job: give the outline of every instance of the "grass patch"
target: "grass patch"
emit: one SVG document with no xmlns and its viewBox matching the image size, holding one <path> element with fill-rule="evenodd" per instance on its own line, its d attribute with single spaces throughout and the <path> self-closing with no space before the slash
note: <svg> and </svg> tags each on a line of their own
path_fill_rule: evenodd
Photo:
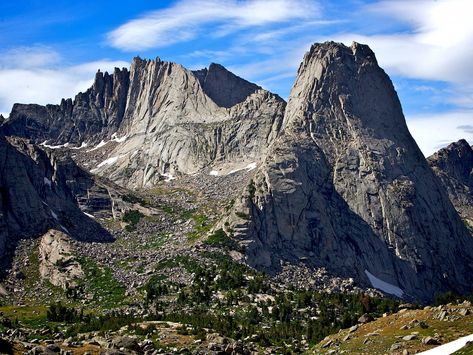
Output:
<svg viewBox="0 0 473 355">
<path fill-rule="evenodd" d="M 208 222 L 210 221 L 206 215 L 200 214 L 194 214 L 190 217 L 193 219 L 194 223 L 194 229 L 192 232 L 188 233 L 188 239 L 192 241 L 197 239 L 210 231 L 212 227 L 212 224 Z"/>
<path fill-rule="evenodd" d="M 162 247 L 169 238 L 169 235 L 165 233 L 160 233 L 158 234 L 153 236 L 151 241 L 147 242 L 146 246 L 150 249 L 158 249 Z"/>
<path fill-rule="evenodd" d="M 166 268 L 181 267 L 190 272 L 194 270 L 199 267 L 199 263 L 194 259 L 190 257 L 186 256 L 176 256 L 175 258 L 163 260 L 156 267 L 156 271 L 160 271 Z"/>
<path fill-rule="evenodd" d="M 80 286 L 84 291 L 92 294 L 94 303 L 101 306 L 102 308 L 111 309 L 124 304 L 125 300 L 125 293 L 126 289 L 119 281 L 115 279 L 110 268 L 106 267 L 99 267 L 92 259 L 83 257 L 78 259 L 84 271 L 86 281 L 82 284 Z"/>
<path fill-rule="evenodd" d="M 11 320 L 18 321 L 22 324 L 34 328 L 39 328 L 45 326 L 47 322 L 46 316 L 47 306 L 5 306 L 0 308 L 0 312 L 7 318 Z"/>
</svg>

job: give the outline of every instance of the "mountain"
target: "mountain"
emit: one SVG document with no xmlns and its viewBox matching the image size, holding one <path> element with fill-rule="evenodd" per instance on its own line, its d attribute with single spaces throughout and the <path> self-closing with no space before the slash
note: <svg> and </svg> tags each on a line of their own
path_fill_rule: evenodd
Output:
<svg viewBox="0 0 473 355">
<path fill-rule="evenodd" d="M 170 199 L 153 198 L 154 191 L 160 191 L 162 180 L 181 190 L 198 190 L 206 199 L 211 189 L 212 205 L 201 203 L 214 222 L 219 214 L 229 214 L 212 228 L 194 215 L 191 222 L 202 231 L 215 231 L 222 227 L 239 245 L 232 255 L 257 269 L 274 275 L 283 272 L 286 265 L 303 266 L 364 287 L 373 287 L 402 298 L 430 301 L 438 294 L 450 290 L 463 293 L 473 291 L 473 239 L 453 207 L 441 182 L 435 175 L 408 131 L 400 103 L 389 77 L 378 65 L 374 53 L 366 46 L 355 43 L 350 47 L 332 42 L 313 45 L 302 61 L 287 104 L 279 97 L 233 74 L 220 65 L 213 64 L 202 70 L 192 71 L 172 62 L 134 58 L 130 69 L 117 69 L 111 74 L 98 72 L 91 88 L 73 99 L 63 100 L 60 105 L 16 105 L 1 127 L 3 134 L 27 138 L 51 152 L 69 155 L 81 166 L 124 187 L 140 190 L 145 187 L 145 197 L 128 197 L 136 209 L 132 230 L 140 220 L 140 208 L 157 208 L 161 223 L 184 221 L 160 216 L 163 203 L 171 203 Z M 107 201 L 108 188 L 97 178 L 91 183 Z M 166 211 L 183 211 L 182 203 L 192 198 L 181 196 L 177 206 Z M 84 195 L 71 190 L 77 204 Z M 247 185 L 240 198 L 235 196 L 242 185 Z M 153 211 L 146 223 L 158 218 Z M 65 178 L 70 184 L 79 178 Z"/>
<path fill-rule="evenodd" d="M 2 127 L 5 134 L 29 138 L 38 144 L 46 142 L 48 146 L 73 145 L 85 147 L 95 145 L 95 149 L 81 150 L 86 154 L 90 169 L 97 174 L 106 176 L 116 182 L 131 187 L 151 186 L 161 179 L 178 174 L 190 174 L 223 166 L 228 171 L 247 165 L 265 154 L 269 144 L 278 134 L 284 113 L 285 103 L 281 98 L 231 73 L 218 64 L 211 64 L 208 69 L 190 71 L 177 64 L 159 60 L 144 60 L 135 57 L 129 71 L 116 69 L 112 75 L 98 72 L 92 87 L 84 93 L 78 94 L 74 100 L 63 100 L 60 105 L 14 105 L 8 120 Z M 94 158 L 90 158 L 86 153 L 92 153 Z"/>
<path fill-rule="evenodd" d="M 117 69 L 111 74 L 98 72 L 90 89 L 56 105 L 15 105 L 8 118 L 0 118 L 0 219 L 0 352 L 68 352 L 73 344 L 78 352 L 166 353 L 329 353 L 359 349 L 374 353 L 426 350 L 430 347 L 471 332 L 471 293 L 473 289 L 473 237 L 454 207 L 468 220 L 471 192 L 472 150 L 463 140 L 437 153 L 427 162 L 408 131 L 399 100 L 388 75 L 379 67 L 374 53 L 364 44 L 315 43 L 302 60 L 288 102 L 216 64 L 194 72 L 175 63 L 135 58 L 129 69 Z M 437 307 L 424 307 L 435 299 Z"/>
<path fill-rule="evenodd" d="M 428 158 L 428 161 L 433 170 L 440 179 L 447 191 L 452 202 L 460 214 L 464 217 L 473 221 L 473 149 L 466 141 L 462 139 L 447 146 L 447 147 L 440 150 Z"/>
<path fill-rule="evenodd" d="M 302 263 L 317 268 L 325 268 L 334 275 L 348 278 L 353 277 L 357 282 L 401 297 L 427 301 L 448 290 L 464 293 L 473 291 L 473 240 L 449 200 L 443 187 L 430 168 L 407 128 L 398 97 L 388 76 L 378 65 L 374 53 L 366 46 L 355 43 L 350 47 L 331 42 L 313 45 L 301 64 L 286 108 L 282 130 L 247 189 L 245 196 L 235 206 L 234 212 L 227 220 L 228 228 L 246 249 L 245 260 L 252 266 L 275 273 L 286 263 Z"/>
<path fill-rule="evenodd" d="M 110 196 L 102 193 L 101 188 L 90 174 L 80 169 L 70 158 L 57 156 L 43 150 L 21 138 L 6 138 L 0 135 L 0 255 L 4 265 L 6 260 L 5 256 L 13 252 L 18 241 L 24 238 L 34 238 L 42 235 L 50 229 L 61 230 L 78 240 L 89 241 L 111 241 L 112 238 L 108 232 L 83 211 L 94 211 L 106 213 L 111 207 Z"/>
</svg>

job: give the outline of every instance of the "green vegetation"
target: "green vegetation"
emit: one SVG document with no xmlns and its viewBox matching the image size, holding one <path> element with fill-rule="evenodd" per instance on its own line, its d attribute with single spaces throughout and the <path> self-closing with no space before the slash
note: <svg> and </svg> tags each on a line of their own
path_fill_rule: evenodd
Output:
<svg viewBox="0 0 473 355">
<path fill-rule="evenodd" d="M 123 304 L 126 302 L 125 295 L 125 287 L 115 279 L 110 268 L 106 267 L 99 267 L 91 258 L 78 258 L 79 262 L 81 265 L 86 277 L 84 281 L 77 288 L 78 292 L 75 293 L 75 298 L 82 298 L 85 293 L 89 293 L 94 297 L 90 300 L 103 308 L 109 309 L 114 308 Z"/>
<path fill-rule="evenodd" d="M 464 301 L 469 301 L 473 303 L 473 294 L 468 295 L 464 296 L 459 295 L 451 291 L 444 293 L 436 296 L 435 301 L 435 306 L 444 305 L 451 303 L 458 304 Z"/>
<path fill-rule="evenodd" d="M 143 245 L 138 245 L 138 247 L 145 249 L 158 249 L 162 247 L 168 240 L 170 236 L 169 234 L 163 233 L 159 233 L 150 237 L 150 240 L 148 241 Z"/>
<path fill-rule="evenodd" d="M 130 211 L 126 211 L 122 218 L 123 221 L 127 223 L 126 230 L 130 232 L 135 230 L 136 226 L 139 222 L 144 216 L 144 214 L 139 211 L 135 210 L 128 210 Z"/>
<path fill-rule="evenodd" d="M 243 219 L 248 220 L 250 219 L 249 215 L 245 213 L 240 211 L 236 211 L 235 213 L 238 217 Z"/>
<path fill-rule="evenodd" d="M 206 215 L 200 214 L 192 214 L 190 218 L 194 221 L 194 230 L 188 234 L 188 239 L 191 240 L 195 240 L 209 232 L 212 227 L 212 225 L 209 221 L 208 217 Z"/>
<path fill-rule="evenodd" d="M 47 320 L 54 322 L 60 322 L 73 323 L 82 320 L 83 316 L 82 312 L 77 311 L 76 309 L 65 306 L 60 303 L 55 303 L 50 305 L 49 309 L 47 311 Z"/>
<path fill-rule="evenodd" d="M 213 307 L 203 306 L 211 297 L 213 290 L 222 288 L 217 285 L 198 284 L 200 293 L 190 293 L 187 298 L 179 297 L 178 302 L 186 301 L 187 304 L 195 302 L 195 307 L 188 311 L 179 311 L 166 314 L 165 319 L 191 325 L 198 332 L 206 328 L 213 329 L 224 335 L 237 339 L 243 339 L 250 336 L 262 346 L 284 346 L 295 340 L 307 339 L 310 344 L 315 344 L 328 335 L 336 332 L 340 329 L 356 324 L 358 317 L 362 314 L 363 306 L 359 295 L 335 294 L 327 294 L 308 291 L 294 291 L 281 295 L 276 296 L 274 301 L 269 300 L 243 306 L 245 297 L 245 292 L 227 292 L 227 304 L 218 304 L 217 308 Z M 396 311 L 396 303 L 392 301 L 382 301 L 378 299 L 371 299 L 373 313 L 378 315 L 385 311 Z M 239 305 L 234 311 L 233 316 L 229 317 L 229 304 Z M 226 283 L 226 288 L 239 288 L 239 283 L 232 284 Z"/>
<path fill-rule="evenodd" d="M 204 242 L 204 244 L 215 246 L 217 246 L 230 249 L 235 249 L 237 246 L 235 242 L 227 235 L 224 230 L 220 228 L 220 229 L 217 230 L 207 238 Z"/>
<path fill-rule="evenodd" d="M 261 346 L 277 346 L 284 347 L 294 340 L 301 341 L 305 339 L 311 344 L 315 344 L 326 336 L 339 330 L 354 325 L 362 314 L 369 313 L 377 317 L 384 313 L 397 311 L 398 302 L 388 299 L 372 298 L 366 295 L 340 294 L 328 294 L 305 290 L 292 289 L 277 293 L 270 286 L 267 276 L 234 261 L 228 256 L 218 253 L 207 253 L 201 255 L 213 262 L 204 266 L 194 259 L 187 257 L 168 260 L 159 265 L 160 270 L 167 266 L 180 266 L 194 273 L 191 285 L 180 285 L 170 282 L 163 276 L 152 278 L 145 287 L 147 303 L 155 305 L 157 319 L 178 322 L 188 325 L 179 331 L 183 334 L 201 334 L 207 329 L 216 331 L 223 335 L 236 339 L 252 338 Z M 221 231 L 210 239 L 219 242 L 224 236 Z"/>
<path fill-rule="evenodd" d="M 139 196 L 130 193 L 128 194 L 127 194 L 122 197 L 123 201 L 135 204 L 135 203 L 140 204 L 140 205 L 145 207 L 149 205 L 149 202 L 147 201 L 143 198 Z"/>
<path fill-rule="evenodd" d="M 254 182 L 253 179 L 251 179 L 248 186 L 248 191 L 249 197 L 252 201 L 254 199 L 256 191 L 256 187 Z"/>
</svg>

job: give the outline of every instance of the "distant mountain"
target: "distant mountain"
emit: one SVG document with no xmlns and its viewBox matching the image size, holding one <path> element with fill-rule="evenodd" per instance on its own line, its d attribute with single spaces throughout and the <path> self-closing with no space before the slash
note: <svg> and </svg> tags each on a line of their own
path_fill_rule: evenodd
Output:
<svg viewBox="0 0 473 355">
<path fill-rule="evenodd" d="M 452 202 L 458 211 L 465 217 L 473 221 L 473 148 L 464 140 L 460 140 L 451 144 L 447 147 L 440 150 L 428 158 L 428 161 L 433 170 L 441 180 L 447 191 Z"/>
<path fill-rule="evenodd" d="M 272 146 L 243 199 L 236 205 L 234 213 L 227 221 L 238 239 L 246 246 L 246 260 L 251 265 L 272 272 L 277 271 L 282 263 L 305 263 L 315 267 L 324 267 L 336 276 L 353 277 L 360 283 L 373 286 L 393 295 L 429 301 L 437 294 L 449 290 L 465 293 L 473 291 L 473 239 L 458 216 L 445 191 L 434 174 L 408 131 L 399 100 L 388 75 L 378 66 L 374 53 L 366 46 L 355 43 L 350 47 L 331 42 L 313 45 L 302 62 L 286 108 L 282 131 Z"/>
</svg>

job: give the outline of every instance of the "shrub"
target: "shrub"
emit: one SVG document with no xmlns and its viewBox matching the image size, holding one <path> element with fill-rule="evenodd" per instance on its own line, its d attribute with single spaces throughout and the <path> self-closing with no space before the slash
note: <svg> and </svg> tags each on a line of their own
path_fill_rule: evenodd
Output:
<svg viewBox="0 0 473 355">
<path fill-rule="evenodd" d="M 59 303 L 55 303 L 50 305 L 47 311 L 47 321 L 74 323 L 82 320 L 83 316 L 82 312 L 83 311 L 79 312 L 73 308 L 70 308 Z"/>
<path fill-rule="evenodd" d="M 139 211 L 135 210 L 130 210 L 125 212 L 122 219 L 125 222 L 129 224 L 126 226 L 126 230 L 130 232 L 136 229 L 136 226 L 139 222 L 144 216 L 144 214 Z"/>
<path fill-rule="evenodd" d="M 204 244 L 208 245 L 219 246 L 227 248 L 231 248 L 235 246 L 235 242 L 226 234 L 224 230 L 220 228 L 220 229 L 217 230 L 207 238 L 208 239 L 204 241 Z"/>
</svg>

